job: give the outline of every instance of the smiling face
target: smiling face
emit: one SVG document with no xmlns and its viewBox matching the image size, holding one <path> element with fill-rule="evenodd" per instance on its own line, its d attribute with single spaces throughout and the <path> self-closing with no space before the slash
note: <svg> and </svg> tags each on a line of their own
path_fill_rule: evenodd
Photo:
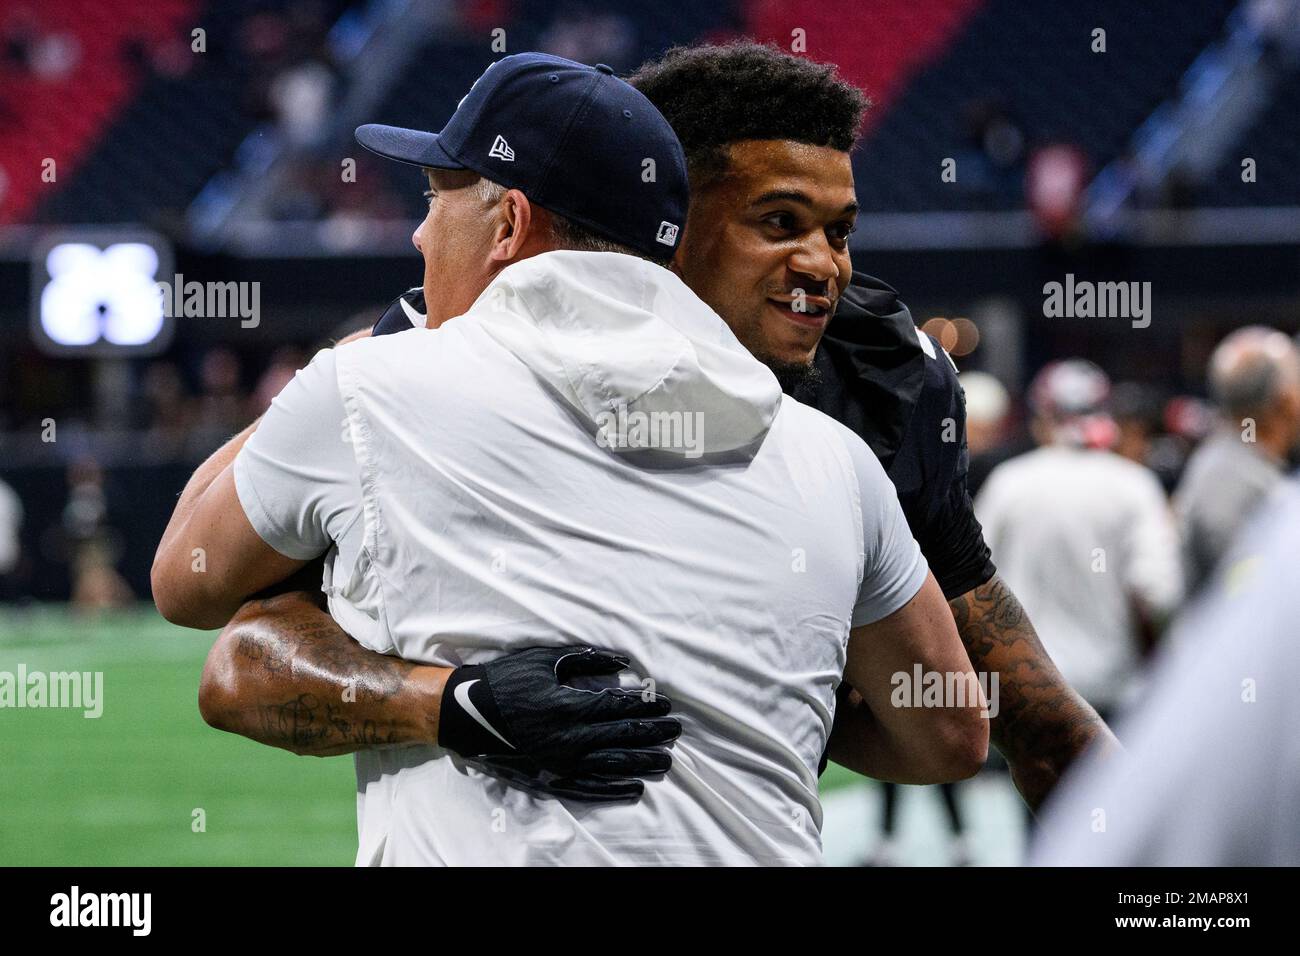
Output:
<svg viewBox="0 0 1300 956">
<path fill-rule="evenodd" d="M 848 152 L 785 140 L 748 140 L 730 144 L 726 174 L 702 188 L 693 189 L 687 228 L 675 262 L 685 282 L 726 321 L 742 344 L 776 371 L 811 366 L 820 337 L 853 273 L 847 240 L 854 227 L 858 208 Z"/>
</svg>

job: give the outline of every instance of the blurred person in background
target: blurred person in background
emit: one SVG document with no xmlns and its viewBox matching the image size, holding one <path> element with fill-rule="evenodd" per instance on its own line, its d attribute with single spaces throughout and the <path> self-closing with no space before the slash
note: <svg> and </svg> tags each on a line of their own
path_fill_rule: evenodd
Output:
<svg viewBox="0 0 1300 956">
<path fill-rule="evenodd" d="M 1018 203 L 1022 198 L 1024 186 L 1024 164 L 1026 149 L 1026 137 L 1021 124 L 1014 118 L 1002 94 L 994 94 L 969 101 L 962 109 L 967 141 L 958 160 L 964 174 L 959 181 L 963 189 L 982 199 L 1005 199 Z"/>
<path fill-rule="evenodd" d="M 240 387 L 241 372 L 239 359 L 234 351 L 226 347 L 216 347 L 206 352 L 200 367 L 201 393 L 197 400 L 195 420 L 190 429 L 188 455 L 205 455 L 243 428 L 247 422 L 245 399 Z"/>
<path fill-rule="evenodd" d="M 20 531 L 23 521 L 23 509 L 21 501 L 17 494 L 7 483 L 0 481 L 0 599 L 6 599 L 10 597 L 13 590 L 11 578 L 18 566 L 21 555 Z"/>
<path fill-rule="evenodd" d="M 1094 363 L 1072 359 L 1045 366 L 1031 385 L 1032 434 L 1041 447 L 994 468 L 975 503 L 976 512 L 1000 569 L 1035 623 L 1044 644 L 1066 678 L 1105 718 L 1120 702 L 1158 628 L 1182 598 L 1182 574 L 1176 533 L 1165 495 L 1153 473 L 1111 451 L 1118 430 L 1106 411 L 1109 378 Z"/>
<path fill-rule="evenodd" d="M 136 407 L 142 413 L 139 425 L 146 429 L 146 442 L 149 450 L 160 458 L 173 458 L 181 456 L 195 415 L 194 401 L 186 391 L 179 369 L 173 361 L 159 360 L 151 363 L 145 371 L 141 385 L 141 398 Z"/>
<path fill-rule="evenodd" d="M 870 855 L 863 860 L 862 866 L 894 866 L 900 864 L 899 852 L 895 836 L 898 799 L 901 785 L 886 781 L 881 781 L 883 803 L 882 812 L 882 834 L 880 840 Z M 970 866 L 974 862 L 957 796 L 957 783 L 945 783 L 937 785 L 944 807 L 945 818 L 949 826 L 950 840 L 948 851 L 950 866 Z"/>
<path fill-rule="evenodd" d="M 1025 183 L 1026 202 L 1043 241 L 1048 247 L 1077 245 L 1082 229 L 1083 199 L 1089 176 L 1089 163 L 1083 151 L 1073 144 L 1057 143 L 1042 146 L 1033 151 L 1029 159 Z"/>
<path fill-rule="evenodd" d="M 1272 329 L 1256 326 L 1240 329 L 1223 340 L 1211 356 L 1208 375 L 1211 394 L 1222 415 L 1218 428 L 1194 452 L 1173 498 L 1183 540 L 1189 590 L 1199 590 L 1252 512 L 1275 489 L 1300 441 L 1300 353 L 1287 335 Z"/>
<path fill-rule="evenodd" d="M 70 464 L 67 473 L 69 497 L 62 516 L 63 531 L 69 546 L 73 582 L 72 601 L 74 608 L 79 612 L 95 611 L 123 606 L 134 600 L 130 588 L 115 567 L 121 550 L 118 535 L 108 524 L 107 498 L 104 489 L 102 467 L 93 457 L 85 456 Z"/>
<path fill-rule="evenodd" d="M 1146 467 L 1155 473 L 1166 493 L 1172 493 L 1185 462 L 1185 455 L 1179 442 L 1165 433 L 1165 400 L 1159 389 L 1146 383 L 1129 381 L 1116 384 L 1112 390 L 1109 406 L 1118 431 L 1114 451 L 1123 457 Z"/>
<path fill-rule="evenodd" d="M 292 347 L 281 347 L 275 351 L 270 362 L 260 378 L 251 399 L 252 406 L 250 410 L 253 417 L 261 416 L 270 406 L 272 401 L 294 377 L 297 371 L 308 364 L 308 360 L 299 349 Z"/>
<path fill-rule="evenodd" d="M 1172 628 L 1167 653 L 1158 662 L 1140 706 L 1120 723 L 1124 752 L 1086 756 L 1051 801 L 1028 862 L 1033 866 L 1300 866 L 1300 739 L 1295 674 L 1300 671 L 1300 641 L 1296 641 L 1295 622 L 1300 616 L 1300 589 L 1295 588 L 1295 568 L 1300 556 L 1300 485 L 1292 480 L 1279 485 L 1273 498 L 1259 511 L 1207 587 L 1206 597 Z"/>
<path fill-rule="evenodd" d="M 1114 451 L 1123 457 L 1138 464 L 1147 465 L 1153 437 L 1160 427 L 1161 403 L 1153 390 L 1137 382 L 1120 382 L 1112 389 L 1109 403 L 1111 415 L 1115 422 L 1117 432 Z"/>
<path fill-rule="evenodd" d="M 964 392 L 967 418 L 967 439 L 970 459 L 967 477 L 967 485 L 971 496 L 977 495 L 991 470 L 1006 459 L 1031 449 L 1014 437 L 1012 429 L 1011 398 L 1005 386 L 992 374 L 980 371 L 960 372 L 959 381 Z"/>
</svg>

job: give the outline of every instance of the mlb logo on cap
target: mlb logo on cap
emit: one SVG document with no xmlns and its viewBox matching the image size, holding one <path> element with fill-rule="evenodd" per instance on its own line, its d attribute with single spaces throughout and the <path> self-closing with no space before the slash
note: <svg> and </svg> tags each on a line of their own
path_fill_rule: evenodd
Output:
<svg viewBox="0 0 1300 956">
<path fill-rule="evenodd" d="M 681 145 L 665 118 L 645 97 L 602 64 L 592 68 L 560 57 L 528 52 L 507 57 L 491 65 L 474 84 L 440 134 L 371 124 L 356 129 L 357 141 L 381 156 L 418 166 L 445 169 L 469 169 L 505 187 L 521 190 L 529 200 L 657 261 L 668 262 L 676 248 L 689 200 L 685 159 Z M 648 183 L 641 175 L 649 160 L 657 173 Z"/>
</svg>

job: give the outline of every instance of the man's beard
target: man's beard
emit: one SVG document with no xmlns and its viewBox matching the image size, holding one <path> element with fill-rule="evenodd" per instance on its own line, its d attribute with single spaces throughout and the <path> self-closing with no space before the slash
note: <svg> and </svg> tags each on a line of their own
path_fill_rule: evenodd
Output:
<svg viewBox="0 0 1300 956">
<path fill-rule="evenodd" d="M 801 393 L 813 389 L 821 382 L 822 374 L 812 359 L 807 362 L 791 362 L 778 360 L 769 356 L 756 353 L 756 357 L 774 373 L 783 392 L 795 398 L 799 398 Z"/>
</svg>

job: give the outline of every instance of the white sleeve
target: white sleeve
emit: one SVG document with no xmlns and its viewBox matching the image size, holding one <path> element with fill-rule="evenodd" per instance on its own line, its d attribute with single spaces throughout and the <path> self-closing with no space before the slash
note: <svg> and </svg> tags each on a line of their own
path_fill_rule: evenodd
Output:
<svg viewBox="0 0 1300 956">
<path fill-rule="evenodd" d="M 876 457 L 862 439 L 844 428 L 841 435 L 849 453 L 858 482 L 864 546 L 864 572 L 851 620 L 853 628 L 876 622 L 902 607 L 918 593 L 928 574 L 928 566 L 908 526 L 894 488 Z"/>
<path fill-rule="evenodd" d="M 361 503 L 359 472 L 350 442 L 347 419 L 338 386 L 334 350 L 322 350 L 280 393 L 234 461 L 234 474 L 238 496 L 248 519 L 261 538 L 279 553 L 297 560 L 309 560 L 324 553 Z"/>
</svg>

